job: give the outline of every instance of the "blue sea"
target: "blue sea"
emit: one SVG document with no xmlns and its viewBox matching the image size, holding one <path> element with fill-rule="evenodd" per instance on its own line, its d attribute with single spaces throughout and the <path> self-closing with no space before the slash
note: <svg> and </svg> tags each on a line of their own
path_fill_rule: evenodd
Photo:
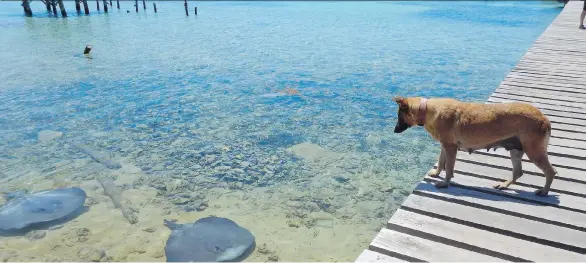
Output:
<svg viewBox="0 0 586 263">
<path fill-rule="evenodd" d="M 163 225 L 163 218 L 185 224 L 210 215 L 227 217 L 254 233 L 258 247 L 246 261 L 354 261 L 437 159 L 438 145 L 419 127 L 394 135 L 397 108 L 393 96 L 450 97 L 467 101 L 485 101 L 564 6 L 554 1 L 390 1 L 376 2 L 292 1 L 188 2 L 190 16 L 186 16 L 182 1 L 155 1 L 159 13 L 154 13 L 152 0 L 135 12 L 134 1 L 120 1 L 121 9 L 117 9 L 115 0 L 106 14 L 100 0 L 100 11 L 96 11 L 96 2 L 89 1 L 90 15 L 76 15 L 74 2 L 64 1 L 69 17 L 52 17 L 39 0 L 31 3 L 34 17 L 25 17 L 19 1 L 0 2 L 0 194 L 0 204 L 9 202 L 14 193 L 29 193 L 62 187 L 80 187 L 88 194 L 87 211 L 59 226 L 26 230 L 42 238 L 26 238 L 16 235 L 0 236 L 0 257 L 12 261 L 79 261 L 90 260 L 139 261 L 165 261 L 164 245 L 171 231 Z M 138 223 L 129 223 L 95 178 L 110 178 L 138 218 Z M 121 168 L 106 167 L 100 160 L 118 162 Z M 82 55 L 86 45 L 93 46 L 90 55 Z M 82 144 L 95 155 L 79 149 Z"/>
</svg>

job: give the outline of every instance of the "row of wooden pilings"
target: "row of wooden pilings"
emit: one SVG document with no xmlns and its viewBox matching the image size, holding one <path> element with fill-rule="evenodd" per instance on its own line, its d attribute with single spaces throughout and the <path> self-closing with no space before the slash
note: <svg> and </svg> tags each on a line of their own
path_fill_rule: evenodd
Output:
<svg viewBox="0 0 586 263">
<path fill-rule="evenodd" d="M 67 17 L 67 13 L 64 5 L 62 0 L 41 0 L 46 6 L 48 12 L 54 14 L 52 15 L 57 16 L 57 10 L 56 6 L 58 5 L 60 9 L 62 17 Z M 80 14 L 81 12 L 81 4 L 83 4 L 85 14 L 89 16 L 88 0 L 74 0 L 76 8 L 77 13 Z M 22 0 L 22 5 L 26 16 L 33 17 L 32 9 L 30 7 L 30 0 Z M 112 6 L 112 0 L 105 0 L 101 0 L 103 2 L 104 12 L 108 13 L 108 5 Z M 184 0 L 185 11 L 187 16 L 189 16 L 187 0 Z M 138 14 L 139 10 L 138 0 L 135 0 L 135 9 Z M 96 0 L 96 6 L 98 11 L 100 11 L 100 7 L 99 0 Z M 117 9 L 120 9 L 120 0 L 116 0 Z M 156 3 L 153 2 L 154 13 L 157 13 Z M 143 7 L 146 11 L 146 0 L 142 0 Z M 195 14 L 197 16 L 197 7 L 194 8 Z"/>
</svg>

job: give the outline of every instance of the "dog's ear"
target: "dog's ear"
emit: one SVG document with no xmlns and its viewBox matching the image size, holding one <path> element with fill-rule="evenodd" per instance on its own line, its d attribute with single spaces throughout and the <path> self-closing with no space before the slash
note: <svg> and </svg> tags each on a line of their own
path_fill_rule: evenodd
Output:
<svg viewBox="0 0 586 263">
<path fill-rule="evenodd" d="M 408 103 L 406 98 L 398 96 L 397 96 L 393 98 L 393 102 L 394 101 L 399 105 L 399 109 L 404 110 L 408 109 Z"/>
</svg>

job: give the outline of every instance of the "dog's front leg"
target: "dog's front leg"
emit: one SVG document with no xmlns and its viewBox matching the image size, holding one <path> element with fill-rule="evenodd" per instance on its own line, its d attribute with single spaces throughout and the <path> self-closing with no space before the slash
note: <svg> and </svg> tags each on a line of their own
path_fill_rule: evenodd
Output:
<svg viewBox="0 0 586 263">
<path fill-rule="evenodd" d="M 449 186 L 450 181 L 453 176 L 454 168 L 456 160 L 457 151 L 458 147 L 455 145 L 447 145 L 443 146 L 443 151 L 445 159 L 445 166 L 446 176 L 444 180 L 444 181 L 437 182 L 435 185 L 438 188 L 445 188 Z"/>
<path fill-rule="evenodd" d="M 446 158 L 445 157 L 445 151 L 443 146 L 442 145 L 440 154 L 439 156 L 437 168 L 433 169 L 430 170 L 427 174 L 428 176 L 433 177 L 438 177 L 441 172 L 445 169 Z"/>
</svg>

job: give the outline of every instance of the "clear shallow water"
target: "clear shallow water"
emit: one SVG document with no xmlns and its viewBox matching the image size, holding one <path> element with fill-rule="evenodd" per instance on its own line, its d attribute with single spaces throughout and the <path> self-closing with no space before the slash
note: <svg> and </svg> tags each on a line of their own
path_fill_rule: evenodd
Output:
<svg viewBox="0 0 586 263">
<path fill-rule="evenodd" d="M 25 18 L 18 3 L 0 1 L 0 191 L 6 193 L 22 189 L 33 191 L 64 185 L 81 186 L 94 200 L 104 200 L 90 206 L 90 211 L 36 242 L 31 250 L 18 249 L 22 241 L 16 237 L 0 237 L 0 246 L 15 253 L 11 260 L 79 260 L 78 245 L 100 247 L 113 260 L 161 260 L 160 250 L 169 233 L 162 225 L 162 217 L 189 220 L 212 214 L 233 218 L 251 230 L 271 253 L 255 252 L 249 260 L 265 260 L 273 254 L 286 261 L 353 260 L 433 164 L 438 152 L 437 145 L 419 128 L 399 135 L 393 134 L 396 109 L 392 96 L 447 96 L 470 101 L 484 101 L 561 9 L 555 1 L 481 2 L 197 2 L 199 16 L 185 17 L 182 2 L 157 2 L 159 14 L 153 14 L 151 1 L 146 12 L 135 13 L 131 2 L 121 2 L 122 9 L 105 14 L 95 12 L 95 3 L 90 3 L 91 16 L 76 16 L 73 3 L 65 2 L 70 16 L 66 19 L 48 17 L 41 3 L 32 2 L 35 18 Z M 93 180 L 97 174 L 112 177 L 138 209 L 141 220 L 137 227 L 128 225 Z M 122 170 L 103 169 L 73 145 L 80 142 L 124 164 Z M 54 248 L 50 244 L 62 241 L 74 228 L 90 227 L 93 237 L 76 245 Z M 153 239 L 151 231 L 125 232 L 133 228 L 153 227 L 158 236 L 145 253 L 132 253 L 133 240 Z M 62 136 L 49 142 L 39 142 L 39 132 L 48 130 L 63 132 Z M 93 45 L 91 60 L 81 55 L 86 44 Z M 299 96 L 279 93 L 288 87 L 299 91 Z M 96 221 L 118 227 L 96 228 Z"/>
</svg>

